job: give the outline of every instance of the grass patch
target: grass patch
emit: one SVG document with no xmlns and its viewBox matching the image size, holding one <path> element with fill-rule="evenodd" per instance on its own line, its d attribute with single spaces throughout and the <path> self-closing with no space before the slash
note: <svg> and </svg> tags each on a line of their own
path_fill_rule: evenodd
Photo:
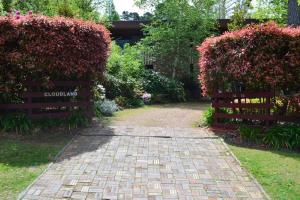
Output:
<svg viewBox="0 0 300 200">
<path fill-rule="evenodd" d="M 252 173 L 271 197 L 272 199 L 285 200 L 287 199 L 292 200 L 298 200 L 300 196 L 300 154 L 287 152 L 277 151 L 258 150 L 240 147 L 229 145 L 230 148 L 248 171 Z"/>
<path fill-rule="evenodd" d="M 146 105 L 142 107 L 138 108 L 134 108 L 126 109 L 119 111 L 114 114 L 114 117 L 119 118 L 124 118 L 128 116 L 136 115 L 141 114 L 149 110 L 161 109 L 165 108 L 169 108 L 180 109 L 180 108 L 185 109 L 197 110 L 202 109 L 206 109 L 210 104 L 205 102 L 200 104 L 199 102 L 188 102 L 184 103 L 174 103 L 162 104 Z M 200 122 L 200 119 L 199 120 Z"/>
<path fill-rule="evenodd" d="M 48 138 L 42 140 L 31 137 L 30 138 L 14 139 L 4 138 L 0 139 L 0 199 L 16 199 L 19 193 L 23 191 L 30 183 L 40 175 L 47 166 L 71 138 L 70 136 L 52 136 Z M 44 136 L 40 136 L 41 138 Z"/>
<path fill-rule="evenodd" d="M 158 107 L 153 105 L 147 106 L 149 105 L 138 108 L 132 108 L 126 109 L 119 111 L 114 114 L 113 118 L 125 118 L 129 116 L 140 114 L 148 110 L 150 110 Z"/>
</svg>

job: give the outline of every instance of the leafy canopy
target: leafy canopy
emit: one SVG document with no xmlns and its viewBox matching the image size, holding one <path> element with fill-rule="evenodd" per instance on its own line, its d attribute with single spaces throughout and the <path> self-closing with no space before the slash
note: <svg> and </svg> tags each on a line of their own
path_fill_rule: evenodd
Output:
<svg viewBox="0 0 300 200">
<path fill-rule="evenodd" d="M 288 0 L 257 0 L 256 2 L 256 6 L 254 7 L 252 17 L 256 19 L 262 20 L 269 19 L 275 20 L 277 22 L 281 24 L 285 24 L 287 22 L 288 6 Z"/>
<path fill-rule="evenodd" d="M 203 42 L 198 49 L 201 56 L 199 63 L 200 69 L 200 73 L 199 78 L 201 82 L 204 95 L 210 95 L 219 90 L 224 91 L 230 90 L 241 83 L 247 90 L 262 91 L 271 91 L 275 89 L 286 94 L 299 93 L 300 83 L 300 62 L 299 58 L 300 54 L 300 28 L 282 28 L 273 22 L 273 23 L 262 24 L 249 27 L 236 31 L 226 33 L 219 37 L 209 38 Z"/>
<path fill-rule="evenodd" d="M 112 45 L 111 54 L 108 60 L 107 69 L 108 73 L 124 80 L 128 79 L 129 78 L 135 78 L 135 79 L 139 78 L 144 68 L 140 49 L 135 46 L 131 46 L 128 44 L 125 45 L 123 49 L 113 42 Z"/>
<path fill-rule="evenodd" d="M 17 10 L 24 14 L 30 11 L 48 16 L 59 16 L 57 15 L 68 17 L 75 18 L 80 18 L 86 20 L 92 20 L 98 22 L 102 20 L 99 12 L 98 11 L 100 8 L 105 6 L 105 0 L 2 0 L 1 7 L 3 7 L 3 11 L 5 11 L 0 14 L 5 15 L 9 12 Z"/>
<path fill-rule="evenodd" d="M 158 1 L 154 0 L 152 1 L 136 1 L 137 5 L 144 6 L 155 7 L 154 15 L 152 23 L 144 28 L 146 35 L 142 42 L 142 43 L 145 48 L 153 54 L 157 61 L 157 64 L 163 68 L 166 73 L 175 77 L 178 70 L 185 70 L 190 69 L 190 64 L 197 58 L 196 47 L 199 43 L 209 36 L 214 28 L 215 23 L 213 10 L 214 0 L 195 0 L 191 1 L 187 0 L 172 0 Z"/>
<path fill-rule="evenodd" d="M 49 87 L 49 81 L 54 80 L 98 80 L 101 76 L 105 68 L 109 50 L 110 41 L 110 36 L 108 31 L 104 26 L 91 22 L 85 22 L 81 20 L 58 17 L 51 17 L 27 15 L 20 18 L 14 17 L 0 17 L 0 85 L 0 102 L 2 96 L 9 95 L 18 96 L 20 93 L 19 89 L 24 86 L 21 84 L 26 80 L 31 80 L 40 82 Z"/>
</svg>

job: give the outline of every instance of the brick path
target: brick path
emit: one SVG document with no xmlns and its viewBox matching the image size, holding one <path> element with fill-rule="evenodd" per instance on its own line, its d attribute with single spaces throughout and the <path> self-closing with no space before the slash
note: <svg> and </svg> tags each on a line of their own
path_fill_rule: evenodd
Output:
<svg viewBox="0 0 300 200">
<path fill-rule="evenodd" d="M 71 145 L 66 148 L 64 152 L 52 166 L 29 188 L 25 192 L 22 199 L 36 199 L 40 200 L 53 199 L 201 199 L 205 200 L 226 199 L 264 199 L 263 194 L 259 187 L 240 166 L 225 146 L 220 139 L 203 129 L 126 126 L 116 126 L 105 128 L 90 128 L 83 131 L 81 135 L 75 138 Z"/>
</svg>

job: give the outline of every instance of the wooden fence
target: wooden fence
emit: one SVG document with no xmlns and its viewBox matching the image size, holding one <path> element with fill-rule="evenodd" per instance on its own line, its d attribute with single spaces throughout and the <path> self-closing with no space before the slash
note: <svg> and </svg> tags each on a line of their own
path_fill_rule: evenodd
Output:
<svg viewBox="0 0 300 200">
<path fill-rule="evenodd" d="M 274 98 L 274 94 L 270 92 L 242 92 L 238 93 L 228 92 L 223 93 L 214 93 L 212 100 L 212 105 L 215 110 L 213 127 L 220 128 L 230 129 L 234 129 L 238 128 L 241 122 L 252 125 L 261 125 L 266 126 L 271 125 L 279 121 L 282 122 L 300 122 L 300 116 L 284 116 L 274 115 L 272 112 L 274 106 L 272 102 L 272 98 Z"/>
<path fill-rule="evenodd" d="M 36 82 L 29 81 L 24 83 L 26 90 L 22 95 L 22 99 L 20 103 L 8 104 L 0 104 L 0 112 L 3 113 L 22 112 L 28 115 L 31 119 L 48 118 L 64 118 L 70 116 L 74 110 L 81 109 L 88 116 L 92 116 L 91 97 L 91 85 L 89 81 L 55 81 L 51 82 L 51 89 L 45 89 L 40 83 Z"/>
</svg>

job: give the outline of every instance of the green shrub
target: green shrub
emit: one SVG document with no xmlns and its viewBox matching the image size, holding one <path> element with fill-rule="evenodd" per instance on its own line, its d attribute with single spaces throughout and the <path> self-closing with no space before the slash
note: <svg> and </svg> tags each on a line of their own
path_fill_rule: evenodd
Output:
<svg viewBox="0 0 300 200">
<path fill-rule="evenodd" d="M 10 114 L 7 114 L 0 117 L 0 129 L 5 132 L 12 132 L 14 131 L 19 134 L 25 134 L 29 133 L 32 127 L 32 124 L 28 117 L 23 113 L 14 113 Z"/>
<path fill-rule="evenodd" d="M 30 120 L 25 113 L 18 113 L 6 114 L 0 117 L 0 131 L 7 132 L 14 132 L 18 134 L 33 134 L 33 130 L 37 129 L 35 128 L 42 129 L 47 129 L 55 127 L 60 127 L 65 126 L 69 128 L 70 129 L 87 126 L 89 124 L 89 120 L 85 115 L 82 110 L 74 110 L 68 118 L 62 119 L 56 119 L 46 118 L 35 120 Z"/>
<path fill-rule="evenodd" d="M 126 101 L 127 101 L 126 97 L 120 96 L 119 96 L 115 98 L 115 101 L 118 106 L 122 108 L 126 107 Z"/>
<path fill-rule="evenodd" d="M 183 86 L 183 84 L 173 79 L 171 79 L 157 72 L 150 70 L 145 70 L 142 76 L 142 83 L 144 90 L 151 94 L 155 97 L 155 96 L 164 95 L 167 101 L 176 102 L 180 102 L 185 101 L 185 94 Z"/>
<path fill-rule="evenodd" d="M 108 100 L 106 99 L 107 100 L 95 102 L 95 107 L 96 113 L 99 117 L 102 113 L 102 115 L 107 116 L 112 116 L 114 112 L 115 112 L 119 110 L 118 106 L 115 102 L 115 101 Z"/>
<path fill-rule="evenodd" d="M 69 128 L 69 130 L 80 127 L 84 127 L 88 125 L 90 122 L 88 118 L 86 117 L 84 112 L 80 109 L 78 110 L 74 110 L 72 111 L 70 116 L 64 119 L 46 118 L 44 118 L 36 120 L 33 121 L 33 127 L 37 127 L 43 129 L 47 129 L 55 127 L 64 127 L 64 126 Z"/>
<path fill-rule="evenodd" d="M 203 114 L 203 119 L 204 125 L 208 126 L 212 126 L 212 125 L 214 121 L 213 116 L 215 112 L 215 109 L 210 106 Z"/>
<path fill-rule="evenodd" d="M 214 121 L 214 117 L 213 116 L 215 112 L 215 110 L 211 105 L 203 114 L 203 121 L 204 125 L 208 126 L 212 126 Z M 219 112 L 222 113 L 230 113 L 230 110 L 228 109 L 219 109 Z M 222 123 L 227 123 L 231 121 L 228 119 L 220 119 L 221 124 Z"/>
<path fill-rule="evenodd" d="M 48 118 L 44 118 L 42 119 L 35 120 L 31 123 L 33 123 L 33 127 L 40 127 L 42 129 L 46 129 L 44 130 L 54 127 L 60 127 L 64 125 L 66 120 L 68 119 L 63 120 L 59 119 Z"/>
<path fill-rule="evenodd" d="M 122 108 L 136 108 L 141 107 L 145 105 L 142 99 L 138 98 L 128 98 L 121 96 L 120 96 L 116 98 L 115 97 L 115 101 L 118 106 Z"/>
<path fill-rule="evenodd" d="M 134 98 L 130 99 L 131 98 L 126 98 L 125 105 L 125 107 L 132 108 L 136 108 L 141 107 L 145 105 L 142 99 L 138 98 Z"/>
<path fill-rule="evenodd" d="M 122 97 L 124 101 L 124 107 L 135 107 L 135 105 L 131 105 L 130 102 L 136 102 L 140 100 L 142 94 L 143 89 L 139 81 L 129 77 L 125 80 L 122 79 L 106 73 L 105 78 L 103 85 L 106 90 L 106 97 L 109 99 L 114 100 L 114 99 Z M 132 101 L 127 101 L 130 100 Z"/>
<path fill-rule="evenodd" d="M 103 85 L 106 90 L 106 97 L 112 100 L 116 99 L 118 104 L 123 107 L 138 107 L 143 105 L 141 98 L 142 94 L 146 91 L 152 95 L 154 100 L 159 98 L 154 97 L 164 97 L 160 102 L 178 102 L 185 101 L 185 94 L 183 84 L 175 80 L 166 77 L 156 72 L 145 70 L 142 57 L 141 50 L 136 46 L 125 45 L 124 49 L 122 49 L 113 42 L 112 51 L 108 61 L 108 66 Z"/>
<path fill-rule="evenodd" d="M 119 78 L 109 74 L 106 74 L 103 86 L 105 87 L 106 91 L 106 97 L 109 99 L 114 99 L 119 96 L 130 98 L 140 98 L 143 89 L 139 81 L 131 78 L 129 78 L 125 80 L 123 80 Z"/>
<path fill-rule="evenodd" d="M 130 46 L 129 44 L 125 44 L 124 49 L 123 49 L 117 45 L 116 45 L 113 41 L 112 46 L 111 54 L 108 60 L 107 66 L 107 70 L 109 74 L 119 78 L 120 79 L 125 80 L 129 78 L 138 79 L 139 79 L 144 69 L 143 60 L 141 54 L 141 52 L 137 46 Z"/>
<path fill-rule="evenodd" d="M 262 136 L 263 130 L 260 128 L 256 128 L 244 126 L 240 126 L 242 127 L 239 127 L 239 131 L 242 139 L 244 141 L 253 143 L 257 143 L 262 140 Z"/>
<path fill-rule="evenodd" d="M 117 102 L 120 106 L 125 107 L 137 107 L 142 105 L 140 99 L 143 92 L 142 85 L 140 79 L 142 74 L 144 70 L 143 60 L 141 56 L 141 51 L 135 46 L 131 46 L 128 44 L 125 45 L 123 49 L 114 43 L 113 42 L 112 48 L 112 52 L 109 58 L 107 66 L 107 73 L 103 85 L 106 90 L 106 97 L 109 99 L 114 100 L 118 97 Z"/>
<path fill-rule="evenodd" d="M 300 147 L 300 126 L 298 125 L 288 124 L 284 125 L 278 125 L 267 130 L 265 135 L 263 139 L 263 142 L 270 147 L 273 148 L 277 149 L 284 148 L 292 150 L 293 149 L 299 149 Z"/>
<path fill-rule="evenodd" d="M 240 134 L 243 141 L 255 143 L 263 144 L 269 147 L 269 148 L 280 149 L 299 150 L 300 148 L 300 125 L 290 124 L 284 124 L 280 125 L 277 125 L 268 129 L 264 130 L 263 128 L 256 128 L 244 126 L 241 126 L 239 129 Z"/>
<path fill-rule="evenodd" d="M 89 120 L 85 115 L 82 110 L 74 110 L 68 118 L 66 122 L 67 126 L 68 124 L 69 129 L 77 128 L 80 127 L 84 127 L 88 125 L 89 124 Z"/>
<path fill-rule="evenodd" d="M 13 103 L 17 100 L 22 100 L 21 94 L 26 90 L 24 83 L 27 79 L 35 82 L 39 82 L 41 86 L 49 86 L 44 89 L 51 89 L 49 82 L 56 80 L 89 80 L 93 81 L 101 79 L 106 66 L 110 42 L 110 35 L 107 29 L 102 25 L 90 22 L 84 22 L 81 20 L 58 17 L 32 16 L 24 16 L 4 17 L 0 18 L 0 39 L 1 43 L 0 54 L 0 102 Z"/>
<path fill-rule="evenodd" d="M 123 82 L 123 81 L 119 79 L 114 76 L 109 74 L 105 74 L 103 82 L 103 85 L 106 91 L 106 98 L 110 99 L 114 99 L 122 94 L 121 86 Z"/>
<path fill-rule="evenodd" d="M 210 96 L 217 90 L 225 91 L 230 90 L 235 83 L 242 83 L 247 90 L 260 91 L 271 91 L 276 88 L 276 92 L 287 94 L 298 94 L 300 86 L 300 72 L 299 67 L 294 67 L 300 65 L 299 53 L 300 39 L 300 28 L 282 27 L 272 22 L 247 27 L 237 31 L 224 33 L 223 35 L 206 39 L 198 48 L 200 54 L 199 67 L 200 67 L 199 78 L 201 83 L 203 94 Z"/>
</svg>

